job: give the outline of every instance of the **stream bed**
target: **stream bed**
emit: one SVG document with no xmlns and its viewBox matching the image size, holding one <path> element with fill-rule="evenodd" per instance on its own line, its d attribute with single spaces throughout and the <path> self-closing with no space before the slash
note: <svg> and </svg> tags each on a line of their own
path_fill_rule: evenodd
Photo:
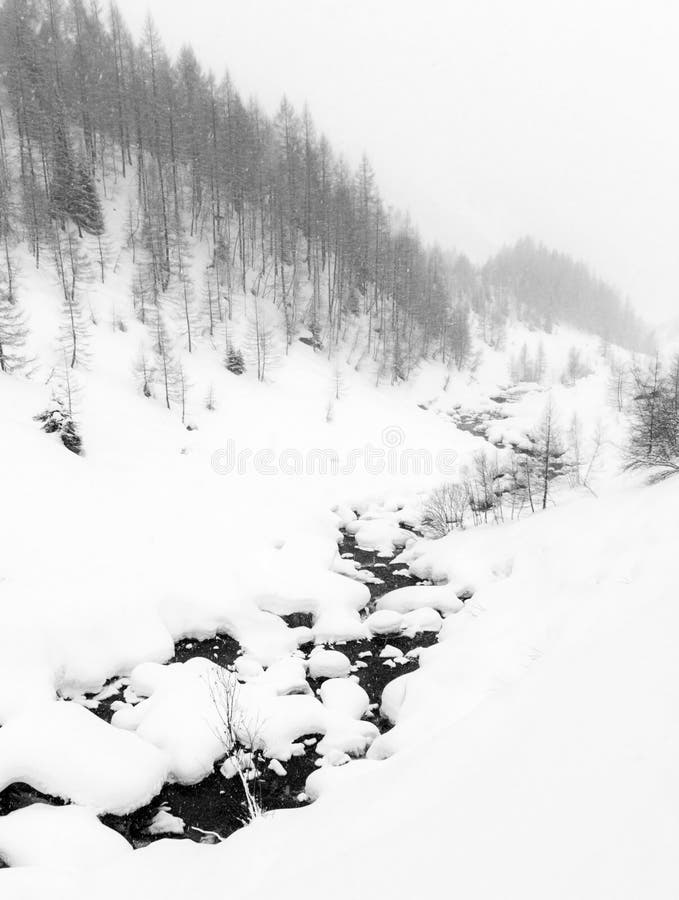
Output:
<svg viewBox="0 0 679 900">
<path fill-rule="evenodd" d="M 106 815 L 101 817 L 103 823 L 119 832 L 135 847 L 141 847 L 161 838 L 187 839 L 211 843 L 227 837 L 247 822 L 247 803 L 238 777 L 226 779 L 220 770 L 221 759 L 210 775 L 192 786 L 168 782 L 149 804 L 125 816 Z M 369 639 L 340 642 L 328 646 L 342 651 L 352 663 L 353 676 L 370 697 L 370 707 L 366 717 L 383 733 L 392 725 L 381 717 L 379 710 L 383 688 L 394 678 L 413 671 L 419 666 L 418 651 L 435 643 L 439 637 L 435 631 L 425 631 L 410 637 L 396 634 L 376 635 Z M 268 767 L 268 759 L 256 758 L 258 774 L 252 783 L 252 790 L 263 811 L 296 807 L 309 802 L 304 791 L 307 778 L 317 767 L 319 759 L 313 748 L 322 735 L 310 734 L 299 738 L 305 749 L 304 753 L 285 762 L 283 776 Z M 420 583 L 391 558 L 359 548 L 351 535 L 345 533 L 340 548 L 342 557 L 357 562 L 372 596 L 364 612 L 366 616 L 375 610 L 375 601 L 390 590 Z M 218 634 L 205 640 L 185 639 L 176 643 L 172 662 L 185 662 L 196 657 L 205 657 L 225 668 L 232 667 L 241 650 L 238 642 L 227 634 Z M 82 699 L 96 715 L 109 722 L 127 687 L 127 678 L 114 678 L 96 695 L 87 695 Z M 0 816 L 36 802 L 63 805 L 63 800 L 41 794 L 26 784 L 13 784 L 0 793 Z M 309 625 L 311 620 L 302 613 L 283 617 L 290 626 Z M 154 826 L 161 812 L 165 821 L 176 824 L 176 832 Z M 316 695 L 324 679 L 308 678 L 309 689 Z M 401 652 L 393 658 L 380 657 L 387 646 Z"/>
</svg>

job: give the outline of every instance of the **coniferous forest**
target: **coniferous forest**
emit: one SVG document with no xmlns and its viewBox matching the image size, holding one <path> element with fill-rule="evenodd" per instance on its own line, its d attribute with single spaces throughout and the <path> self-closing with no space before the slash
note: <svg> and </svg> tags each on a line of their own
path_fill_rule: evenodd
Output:
<svg viewBox="0 0 679 900">
<path fill-rule="evenodd" d="M 0 143 L 0 241 L 3 255 L 2 366 L 9 369 L 22 333 L 14 302 L 13 251 L 20 240 L 29 246 L 37 265 L 54 262 L 63 288 L 69 364 L 74 368 L 82 351 L 79 294 L 86 279 L 87 263 L 78 245 L 85 234 L 97 240 L 101 279 L 105 278 L 107 228 L 101 205 L 123 179 L 135 182 L 135 196 L 126 225 L 126 241 L 135 262 L 131 289 L 138 318 L 147 324 L 165 365 L 164 318 L 174 315 L 189 353 L 200 336 L 229 321 L 233 294 L 250 294 L 270 301 L 279 312 L 287 348 L 302 331 L 316 348 L 334 348 L 352 317 L 365 316 L 365 352 L 376 361 L 381 376 L 394 382 L 406 379 L 421 358 L 433 357 L 461 368 L 469 362 L 473 327 L 488 344 L 501 346 L 506 324 L 514 319 L 548 331 L 559 322 L 598 334 L 603 340 L 639 350 L 648 346 L 644 325 L 619 294 L 580 263 L 526 238 L 478 267 L 457 252 L 423 244 L 413 223 L 382 197 L 367 157 L 353 170 L 316 130 L 309 109 L 295 110 L 284 97 L 274 117 L 265 116 L 254 99 L 246 103 L 227 75 L 205 71 L 189 46 L 171 60 L 151 19 L 136 43 L 115 6 L 81 0 L 5 0 L 0 7 L 1 104 Z M 190 253 L 198 245 L 208 249 L 199 284 Z M 266 357 L 267 329 L 257 327 L 257 357 Z"/>
</svg>

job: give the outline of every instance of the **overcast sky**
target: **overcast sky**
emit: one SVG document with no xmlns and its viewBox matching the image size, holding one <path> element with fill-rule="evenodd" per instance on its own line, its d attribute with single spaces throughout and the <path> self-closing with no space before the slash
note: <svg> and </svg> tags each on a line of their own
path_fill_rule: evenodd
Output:
<svg viewBox="0 0 679 900">
<path fill-rule="evenodd" d="M 283 93 L 299 108 L 307 101 L 320 128 L 350 160 L 357 161 L 364 149 L 374 166 L 385 200 L 409 211 L 424 237 L 466 252 L 476 261 L 527 232 L 582 259 L 624 292 L 650 321 L 679 315 L 679 0 L 375 0 L 145 0 L 117 0 L 129 24 L 137 34 L 150 10 L 171 53 L 189 41 L 203 63 L 220 77 L 227 68 L 244 98 L 255 95 L 267 110 L 274 111 Z"/>
</svg>

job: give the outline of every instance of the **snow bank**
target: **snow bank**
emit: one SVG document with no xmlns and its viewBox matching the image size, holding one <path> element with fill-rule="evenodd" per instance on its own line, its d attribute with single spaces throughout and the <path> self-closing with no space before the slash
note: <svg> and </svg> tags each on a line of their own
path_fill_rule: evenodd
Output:
<svg viewBox="0 0 679 900">
<path fill-rule="evenodd" d="M 475 900 L 497 897 L 568 900 L 574 897 L 671 900 L 679 891 L 679 869 L 672 841 L 677 831 L 677 785 L 679 669 L 675 637 L 679 624 L 673 576 L 679 482 L 632 490 L 605 499 L 581 501 L 502 529 L 482 529 L 421 547 L 420 563 L 455 576 L 467 550 L 487 559 L 484 583 L 459 614 L 446 618 L 439 645 L 421 652 L 422 669 L 393 683 L 395 729 L 379 739 L 386 761 L 361 761 L 313 773 L 307 784 L 308 794 L 321 800 L 308 808 L 274 815 L 215 848 L 160 846 L 137 852 L 115 868 L 80 874 L 56 883 L 39 872 L 2 875 L 3 899 L 16 900 L 49 888 L 55 900 L 87 897 L 178 900 L 190 889 L 210 895 L 228 878 L 229 892 L 240 900 L 270 895 L 289 900 L 299 895 L 299 847 L 305 847 L 305 876 L 331 900 L 387 894 L 397 898 L 441 895 L 441 886 Z M 512 559 L 503 579 L 491 572 L 500 557 Z M 402 864 L 378 866 L 377 859 L 403 860 Z"/>
</svg>

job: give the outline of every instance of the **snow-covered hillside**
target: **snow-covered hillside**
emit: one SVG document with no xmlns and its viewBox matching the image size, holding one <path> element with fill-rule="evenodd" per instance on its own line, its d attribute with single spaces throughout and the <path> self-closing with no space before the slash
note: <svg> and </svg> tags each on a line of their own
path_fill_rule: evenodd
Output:
<svg viewBox="0 0 679 900">
<path fill-rule="evenodd" d="M 555 506 L 517 521 L 465 530 L 437 542 L 416 540 L 394 527 L 396 520 L 417 520 L 417 492 L 441 477 L 360 473 L 334 477 L 215 473 L 211 456 L 230 437 L 247 448 L 380 447 L 387 428 L 401 428 L 406 446 L 456 450 L 458 466 L 484 441 L 455 427 L 447 413 L 457 403 L 480 409 L 506 380 L 506 361 L 490 353 L 474 377 L 462 376 L 442 391 L 442 372 L 431 366 L 406 388 L 376 387 L 348 366 L 346 390 L 328 423 L 324 411 L 334 367 L 303 345 L 296 347 L 270 386 L 224 373 L 218 410 L 195 414 L 196 431 L 187 432 L 172 414 L 136 395 L 121 364 L 128 336 L 103 329 L 81 419 L 87 454 L 81 459 L 41 432 L 30 417 L 41 401 L 42 387 L 2 378 L 3 470 L 14 473 L 4 489 L 0 707 L 0 782 L 27 782 L 42 793 L 70 798 L 78 807 L 33 806 L 0 818 L 0 852 L 11 867 L 0 874 L 2 898 L 171 897 L 227 891 L 230 897 L 295 897 L 312 886 L 326 897 L 433 896 L 461 891 L 468 897 L 674 897 L 679 886 L 673 843 L 677 830 L 677 670 L 673 554 L 678 486 L 671 482 L 651 487 L 614 476 L 617 417 L 594 399 L 606 388 L 603 371 L 572 388 L 554 387 L 564 416 L 577 409 L 589 428 L 602 417 L 610 440 L 594 481 L 598 496 L 561 486 Z M 265 698 L 275 751 L 286 765 L 285 732 L 296 714 L 276 707 L 296 696 L 282 692 L 302 636 L 273 613 L 312 610 L 317 629 L 338 641 L 367 626 L 358 614 L 365 586 L 346 576 L 336 545 L 338 525 L 351 523 L 353 506 L 368 546 L 407 541 L 398 562 L 420 577 L 446 585 L 447 611 L 438 643 L 420 654 L 420 669 L 388 684 L 382 709 L 395 726 L 373 740 L 366 758 L 319 768 L 307 784 L 312 805 L 266 814 L 216 847 L 166 839 L 134 852 L 92 813 L 125 811 L 150 800 L 168 775 L 215 753 L 202 729 L 201 684 L 183 678 L 161 688 L 158 671 L 137 669 L 132 683 L 155 700 L 136 732 L 104 723 L 74 699 L 144 662 L 167 660 L 178 638 L 228 631 L 242 643 L 251 673 L 270 663 L 272 694 L 252 676 L 245 683 Z M 540 413 L 545 394 L 533 389 L 513 404 L 510 428 L 518 430 Z M 333 743 L 341 746 L 359 722 L 336 710 Z M 543 338 L 558 369 L 557 339 Z M 473 595 L 457 613 L 452 599 L 464 592 Z"/>
<path fill-rule="evenodd" d="M 1 377 L 3 493 L 0 661 L 0 789 L 25 782 L 47 802 L 59 797 L 75 806 L 34 805 L 6 811 L 0 819 L 3 897 L 167 897 L 228 889 L 230 897 L 293 896 L 313 885 L 327 897 L 416 896 L 462 891 L 469 896 L 672 897 L 679 884 L 667 842 L 676 830 L 674 760 L 677 668 L 671 637 L 677 624 L 671 595 L 674 485 L 649 488 L 618 475 L 625 420 L 609 401 L 611 372 L 596 340 L 561 328 L 548 335 L 513 326 L 501 351 L 475 340 L 476 364 L 459 372 L 429 361 L 404 385 L 377 384 L 373 366 L 359 355 L 352 331 L 332 359 L 297 340 L 265 381 L 227 371 L 209 341 L 186 360 L 190 397 L 185 416 L 140 392 L 132 369 L 140 338 L 131 308 L 128 265 L 122 252 L 115 272 L 88 292 L 91 314 L 90 361 L 78 384 L 77 419 L 85 453 L 77 457 L 32 419 L 50 402 L 49 353 L 56 331 L 54 272 L 24 259 L 19 283 L 30 316 L 35 366 L 31 380 Z M 166 839 L 136 851 L 97 815 L 123 816 L 151 802 L 166 781 L 190 785 L 206 777 L 225 755 L 209 688 L 218 666 L 200 658 L 166 667 L 181 639 L 200 640 L 221 633 L 239 642 L 240 703 L 256 724 L 265 756 L 280 776 L 301 751 L 320 762 L 295 810 L 269 811 L 216 848 Z M 557 478 L 548 509 L 431 541 L 403 528 L 421 524 L 423 502 L 432 486 L 461 478 L 480 450 L 503 465 L 534 431 L 550 397 L 564 435 L 578 422 L 580 487 L 572 476 Z M 395 727 L 378 729 L 342 647 L 376 633 L 419 635 L 440 629 L 439 642 L 418 651 L 420 667 L 388 682 L 381 699 L 381 715 Z M 372 616 L 366 573 L 343 556 L 342 529 L 365 551 L 375 550 L 424 584 L 382 595 Z M 543 357 L 541 383 L 513 384 L 512 369 L 525 354 Z M 95 714 L 108 678 L 127 686 L 110 723 Z M 247 328 L 249 297 L 235 297 L 234 333 Z M 564 379 L 574 345 L 580 351 L 581 377 Z M 161 808 L 160 833 L 182 828 Z M 291 614 L 310 614 L 310 625 L 290 624 Z M 323 738 L 312 747 L 299 742 L 308 733 Z M 316 698 L 306 679 L 322 684 Z"/>
</svg>

